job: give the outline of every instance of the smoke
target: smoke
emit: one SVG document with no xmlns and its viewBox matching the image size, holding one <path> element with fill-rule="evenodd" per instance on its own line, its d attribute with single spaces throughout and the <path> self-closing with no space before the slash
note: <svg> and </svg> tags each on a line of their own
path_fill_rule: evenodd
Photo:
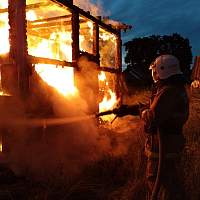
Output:
<svg viewBox="0 0 200 200">
<path fill-rule="evenodd" d="M 121 22 L 114 20 L 108 18 L 110 17 L 104 17 L 103 21 L 105 21 L 103 22 L 109 25 L 111 25 L 117 29 L 121 29 L 125 31 L 128 29 L 132 29 L 132 26 L 130 25 L 125 24 Z"/>
<path fill-rule="evenodd" d="M 102 6 L 102 2 L 99 0 L 96 3 L 96 4 L 92 2 L 90 1 L 92 0 L 74 0 L 74 4 L 86 11 L 90 11 L 91 14 L 95 16 L 99 16 L 107 14 L 106 13 Z"/>
<path fill-rule="evenodd" d="M 11 169 L 18 175 L 29 176 L 38 179 L 43 179 L 51 175 L 57 176 L 61 173 L 68 177 L 73 177 L 77 175 L 90 163 L 100 159 L 104 155 L 110 151 L 111 147 L 109 138 L 104 134 L 99 135 L 99 130 L 95 116 L 90 119 L 65 125 L 46 127 L 36 127 L 34 128 L 22 126 L 14 127 L 10 127 L 9 151 L 7 154 L 7 160 Z M 87 60 L 87 58 L 81 57 L 79 64 L 79 70 L 76 78 L 79 89 L 80 87 L 79 95 L 65 97 L 61 95 L 54 89 L 48 86 L 41 79 L 34 71 L 33 73 L 31 83 L 31 94 L 26 103 L 26 108 L 19 108 L 20 112 L 29 110 L 29 113 L 17 115 L 20 117 L 31 117 L 35 118 L 60 117 L 87 116 L 94 112 L 96 108 L 97 98 L 96 94 L 98 91 L 95 85 L 95 80 L 97 76 L 96 64 Z M 21 103 L 23 106 L 24 102 Z"/>
<path fill-rule="evenodd" d="M 95 117 L 86 120 L 72 123 L 66 125 L 37 127 L 15 126 L 6 127 L 5 131 L 7 143 L 9 147 L 6 154 L 7 158 L 7 162 L 16 175 L 28 176 L 32 178 L 41 179 L 45 179 L 51 177 L 59 177 L 61 174 L 69 178 L 73 178 L 80 174 L 87 165 L 102 158 L 106 154 L 112 153 L 113 155 L 118 156 L 127 152 L 130 145 L 130 140 L 124 137 L 124 132 L 129 132 L 125 129 L 131 125 L 123 122 L 124 125 L 120 124 L 118 120 L 107 128 L 99 128 Z M 79 59 L 79 69 L 76 73 L 76 83 L 79 89 L 78 95 L 65 97 L 59 94 L 56 90 L 49 86 L 38 76 L 34 71 L 30 81 L 31 89 L 31 93 L 29 98 L 26 102 L 14 101 L 10 106 L 0 105 L 2 118 L 8 117 L 25 118 L 69 117 L 78 116 L 92 116 L 91 113 L 94 113 L 97 108 L 98 102 L 97 96 L 98 92 L 98 76 L 97 65 L 84 56 Z M 115 139 L 120 133 L 122 137 Z M 8 115 L 5 113 L 11 113 Z"/>
<path fill-rule="evenodd" d="M 104 21 L 104 23 L 109 24 L 110 24 L 115 27 L 118 27 L 122 25 L 122 23 L 118 21 L 113 20 L 108 18 L 105 18 Z"/>
</svg>

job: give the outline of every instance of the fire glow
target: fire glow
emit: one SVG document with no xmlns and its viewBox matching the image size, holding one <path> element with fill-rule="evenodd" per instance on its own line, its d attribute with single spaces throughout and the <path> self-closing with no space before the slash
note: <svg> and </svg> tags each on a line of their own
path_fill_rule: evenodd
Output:
<svg viewBox="0 0 200 200">
<path fill-rule="evenodd" d="M 66 28 L 63 21 L 60 20 L 59 28 L 51 30 L 48 26 L 45 30 L 40 30 L 36 27 L 44 27 L 48 22 L 48 18 L 43 19 L 38 13 L 33 10 L 28 9 L 26 14 L 27 26 L 27 32 L 28 54 L 36 57 L 40 57 L 58 60 L 63 61 L 72 62 L 72 30 Z M 74 80 L 74 71 L 73 67 L 55 65 L 51 64 L 35 64 L 35 70 L 40 77 L 50 86 L 56 89 L 60 93 L 65 96 L 76 95 L 79 93 L 75 85 Z M 100 112 L 108 110 L 113 109 L 117 102 L 117 98 L 115 93 L 109 86 L 107 78 L 104 72 L 101 72 L 98 77 L 100 86 L 102 82 L 107 87 L 102 90 L 104 92 L 104 96 L 102 100 L 99 104 L 99 110 Z M 0 13 L 0 44 L 0 55 L 4 54 L 9 53 L 10 49 L 9 38 L 9 33 L 8 12 Z M 80 31 L 79 40 L 80 38 L 80 50 L 91 52 L 92 43 L 93 24 L 90 20 L 86 20 L 85 26 L 82 22 L 83 27 Z M 115 42 L 115 37 L 111 34 L 100 34 L 100 38 L 104 41 L 111 41 Z M 0 1 L 0 9 L 8 8 L 8 1 Z M 61 15 L 68 15 L 62 10 Z M 85 17 L 80 19 L 85 20 Z M 57 22 L 55 20 L 55 25 Z M 42 33 L 43 35 L 38 34 Z"/>
<path fill-rule="evenodd" d="M 71 44 L 72 40 L 71 37 L 71 33 L 62 31 L 58 31 L 50 34 L 49 38 L 45 39 L 44 39 L 40 37 L 31 37 L 33 36 L 28 37 L 28 44 L 38 44 L 33 46 L 29 45 L 28 52 L 30 55 L 39 56 L 41 55 L 46 58 L 50 58 L 59 60 L 61 56 L 64 60 L 72 60 L 72 53 Z M 35 66 L 35 70 L 46 83 L 51 86 L 58 90 L 61 94 L 65 96 L 74 95 L 78 92 L 74 84 L 74 72 L 73 68 L 67 67 L 57 66 L 48 64 L 38 64 L 36 65 Z M 33 22 L 38 19 L 38 18 L 36 14 L 33 10 L 29 10 L 26 14 L 26 18 L 30 21 Z M 56 45 L 54 44 L 59 44 L 60 45 Z M 65 42 L 68 41 L 68 43 Z M 34 41 L 29 41 L 32 40 Z"/>
<path fill-rule="evenodd" d="M 103 90 L 104 94 L 105 94 L 102 101 L 99 104 L 99 111 L 102 112 L 107 111 L 113 109 L 116 105 L 118 103 L 116 94 L 109 88 L 109 86 L 108 82 L 106 78 L 106 74 L 102 71 L 101 71 L 98 77 L 99 81 L 99 85 L 105 85 L 101 88 L 99 89 Z M 103 120 L 107 121 L 111 121 L 113 119 L 113 115 L 107 115 L 100 118 L 104 119 Z"/>
<path fill-rule="evenodd" d="M 0 32 L 1 36 L 0 39 L 0 54 L 4 54 L 8 53 L 10 49 L 9 40 L 9 29 L 8 18 L 8 14 L 7 12 L 0 14 Z M 6 7 L 8 6 L 6 1 L 1 1 L 0 4 L 0 9 L 8 8 Z"/>
<path fill-rule="evenodd" d="M 36 71 L 45 82 L 49 85 L 57 89 L 62 95 L 67 96 L 71 95 L 75 95 L 77 91 L 76 87 L 74 85 L 74 81 L 73 68 L 62 68 L 61 66 L 49 65 L 44 65 L 38 64 L 40 65 L 36 65 L 35 68 Z"/>
</svg>

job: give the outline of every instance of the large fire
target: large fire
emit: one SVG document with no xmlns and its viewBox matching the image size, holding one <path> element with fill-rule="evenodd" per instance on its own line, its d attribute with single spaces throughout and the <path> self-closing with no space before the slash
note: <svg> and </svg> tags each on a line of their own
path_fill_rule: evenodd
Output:
<svg viewBox="0 0 200 200">
<path fill-rule="evenodd" d="M 26 15 L 28 28 L 27 32 L 28 52 L 29 55 L 66 61 L 71 62 L 72 60 L 72 34 L 71 30 L 66 30 L 65 26 L 61 24 L 59 29 L 51 30 L 49 35 L 47 34 L 43 36 L 37 36 L 37 30 L 32 31 L 31 25 L 34 27 L 43 25 L 46 23 L 45 18 L 41 23 L 41 16 L 38 16 L 34 10 L 28 9 Z M 77 89 L 74 83 L 74 71 L 73 67 L 66 67 L 47 64 L 35 64 L 35 70 L 44 81 L 49 85 L 54 88 L 58 91 L 64 96 L 75 95 L 77 94 Z M 99 103 L 99 112 L 112 109 L 117 103 L 117 98 L 111 87 L 110 89 L 107 82 L 107 78 L 104 72 L 99 73 L 99 84 L 103 83 L 107 85 L 102 102 Z M 8 13 L 6 12 L 0 14 L 0 44 L 0 55 L 8 53 L 10 49 L 9 38 L 9 34 Z M 86 50 L 90 51 L 92 45 L 93 23 L 88 20 L 86 24 L 87 27 L 83 27 L 79 37 L 80 41 L 80 50 Z M 7 1 L 0 1 L 0 9 L 8 8 Z M 113 40 L 113 35 L 108 36 L 103 35 L 99 37 L 105 40 Z M 85 41 L 89 38 L 88 42 Z"/>
<path fill-rule="evenodd" d="M 29 36 L 28 39 L 29 48 L 28 49 L 28 53 L 31 55 L 37 56 L 41 56 L 45 58 L 50 58 L 59 60 L 61 56 L 64 60 L 71 61 L 72 59 L 72 54 L 71 43 L 72 41 L 70 32 L 60 31 L 55 31 L 57 32 L 52 32 L 49 37 L 50 38 L 44 38 L 33 36 Z M 57 89 L 61 94 L 65 96 L 74 95 L 78 92 L 74 84 L 74 72 L 73 68 L 69 67 L 65 67 L 52 65 L 48 64 L 38 64 L 34 66 L 36 71 L 45 82 L 49 85 Z M 26 14 L 26 18 L 29 22 L 33 22 L 37 20 L 38 18 L 36 14 L 33 10 L 29 10 Z M 68 41 L 68 43 L 65 42 Z M 35 45 L 30 45 L 33 44 Z M 58 44 L 60 45 L 55 45 Z"/>
</svg>

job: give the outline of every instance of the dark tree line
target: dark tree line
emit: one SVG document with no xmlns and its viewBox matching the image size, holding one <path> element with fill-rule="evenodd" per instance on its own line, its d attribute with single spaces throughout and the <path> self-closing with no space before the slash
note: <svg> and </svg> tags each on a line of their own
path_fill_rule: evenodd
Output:
<svg viewBox="0 0 200 200">
<path fill-rule="evenodd" d="M 151 74 L 149 70 L 149 66 L 153 60 L 160 55 L 165 54 L 171 54 L 175 56 L 179 59 L 182 71 L 189 79 L 190 75 L 190 65 L 192 62 L 192 56 L 191 47 L 188 39 L 183 37 L 176 33 L 172 35 L 166 35 L 162 36 L 158 35 L 154 35 L 147 37 L 140 38 L 136 38 L 124 44 L 126 53 L 125 62 L 127 65 L 126 73 L 133 72 L 137 74 L 141 77 L 143 84 L 150 84 L 152 81 Z"/>
</svg>

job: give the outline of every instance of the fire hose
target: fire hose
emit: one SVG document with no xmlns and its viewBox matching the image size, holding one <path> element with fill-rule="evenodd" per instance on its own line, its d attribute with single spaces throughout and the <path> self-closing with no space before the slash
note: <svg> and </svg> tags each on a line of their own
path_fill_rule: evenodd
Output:
<svg viewBox="0 0 200 200">
<path fill-rule="evenodd" d="M 111 114 L 115 114 L 118 117 L 122 117 L 126 115 L 130 115 L 139 116 L 141 111 L 141 107 L 145 104 L 138 103 L 136 104 L 128 106 L 130 105 L 124 105 L 122 104 L 119 108 L 115 108 L 115 109 L 102 112 L 98 113 L 96 116 L 98 117 Z"/>
</svg>

